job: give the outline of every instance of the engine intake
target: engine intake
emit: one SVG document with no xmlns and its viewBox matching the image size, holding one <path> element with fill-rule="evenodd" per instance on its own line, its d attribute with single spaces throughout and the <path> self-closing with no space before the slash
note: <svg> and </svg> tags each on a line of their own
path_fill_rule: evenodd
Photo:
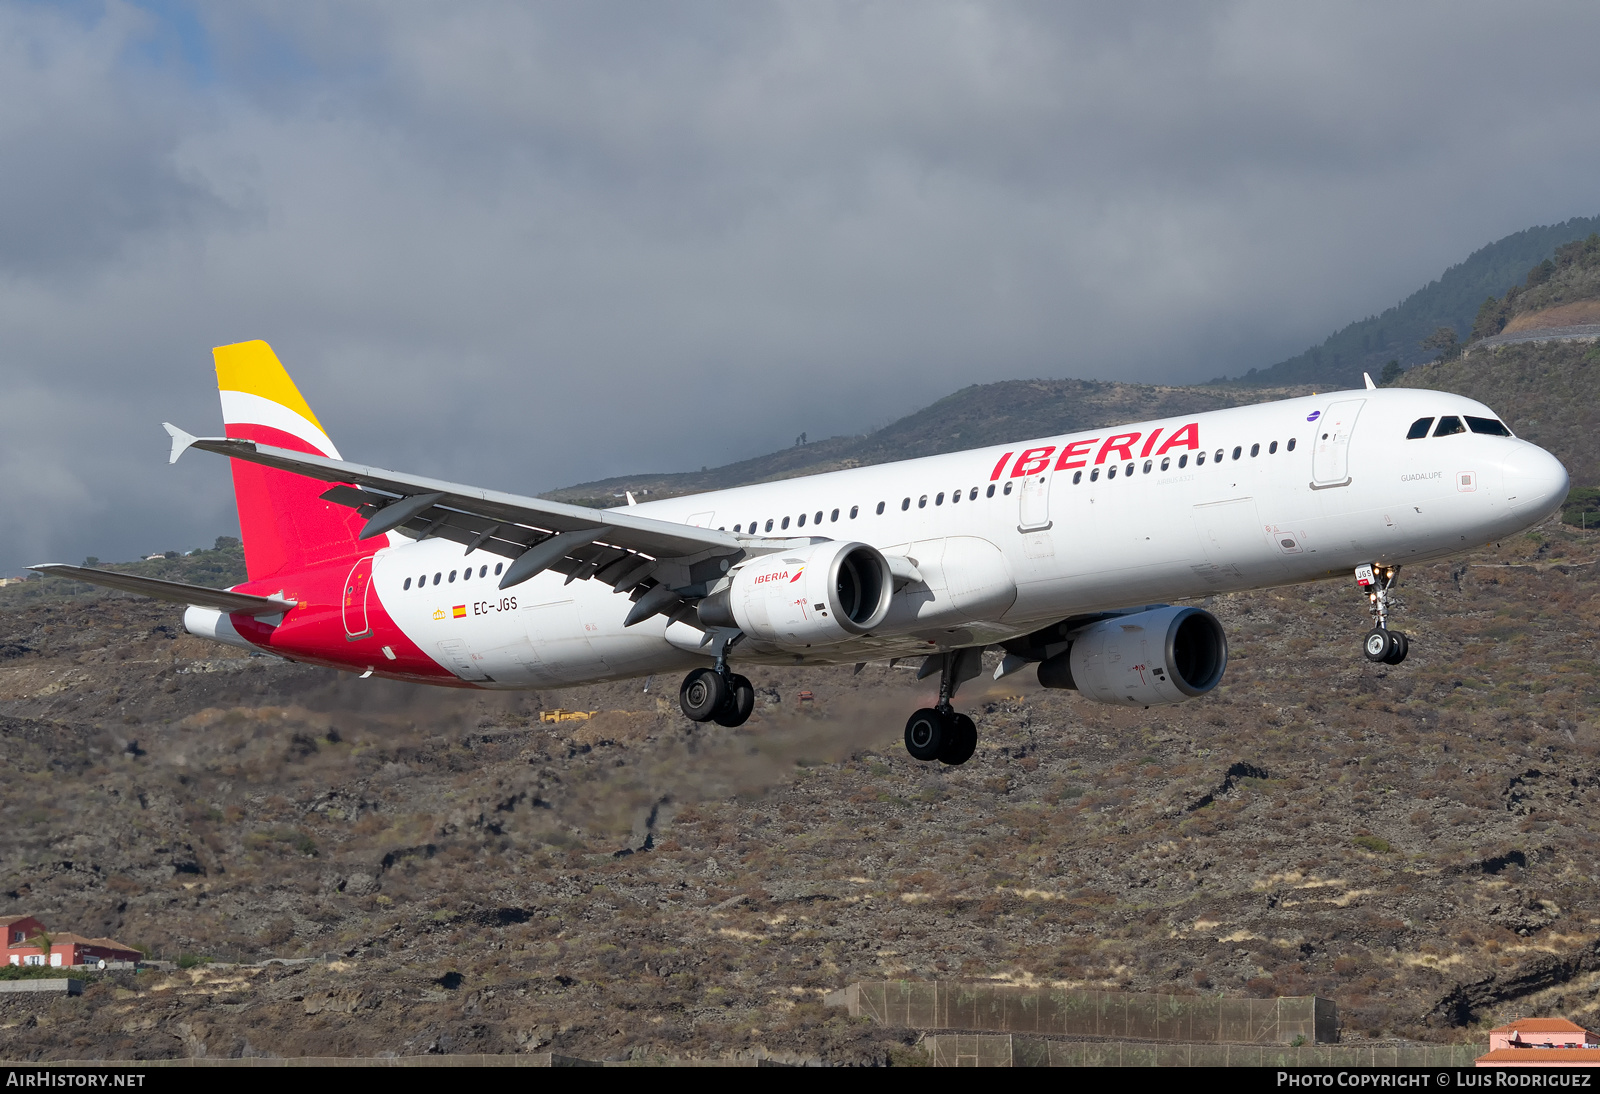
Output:
<svg viewBox="0 0 1600 1094">
<path fill-rule="evenodd" d="M 732 570 L 728 587 L 702 600 L 698 608 L 699 620 L 706 626 L 737 627 L 753 638 L 788 650 L 839 643 L 868 632 L 882 623 L 889 610 L 893 589 L 889 565 L 883 555 L 871 546 L 857 542 L 823 542 L 796 550 L 758 557 Z"/>
<path fill-rule="evenodd" d="M 1074 688 L 1087 698 L 1114 705 L 1143 706 L 1174 704 L 1212 691 L 1222 679 L 1227 664 L 1227 643 L 1222 627 L 1213 614 L 1194 607 L 1165 607 L 1099 621 L 1070 635 L 1071 647 L 1039 663 L 1038 680 L 1046 688 Z"/>
</svg>

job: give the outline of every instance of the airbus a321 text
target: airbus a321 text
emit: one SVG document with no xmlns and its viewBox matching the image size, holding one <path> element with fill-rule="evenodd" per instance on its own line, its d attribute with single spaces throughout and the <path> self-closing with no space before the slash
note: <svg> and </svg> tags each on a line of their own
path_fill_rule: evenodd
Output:
<svg viewBox="0 0 1600 1094">
<path fill-rule="evenodd" d="M 168 424 L 174 461 L 190 447 L 230 457 L 248 574 L 245 583 L 223 591 L 56 563 L 34 568 L 189 605 L 183 619 L 191 634 L 324 666 L 415 682 L 484 689 L 549 688 L 684 670 L 679 703 L 689 719 L 736 727 L 750 716 L 755 693 L 738 666 L 845 663 L 925 656 L 920 675 L 939 675 L 938 703 L 910 715 L 904 741 L 916 759 L 960 765 L 975 751 L 976 726 L 951 706 L 959 685 L 979 674 L 984 649 L 1004 650 L 996 678 L 1035 665 L 1039 683 L 1107 703 L 1144 706 L 1181 702 L 1216 689 L 1228 662 L 1224 628 L 1205 609 L 1166 603 L 1353 574 L 1373 623 L 1362 643 L 1366 658 L 1395 665 L 1407 657 L 1407 636 L 1389 626 L 1389 597 L 1401 564 L 1440 559 L 1539 523 L 1565 499 L 1569 477 L 1551 454 L 1514 436 L 1486 405 L 1444 392 L 1371 387 L 1060 436 L 601 510 L 433 480 L 345 461 L 268 345 L 256 340 L 214 350 L 226 436 L 200 439 Z"/>
</svg>

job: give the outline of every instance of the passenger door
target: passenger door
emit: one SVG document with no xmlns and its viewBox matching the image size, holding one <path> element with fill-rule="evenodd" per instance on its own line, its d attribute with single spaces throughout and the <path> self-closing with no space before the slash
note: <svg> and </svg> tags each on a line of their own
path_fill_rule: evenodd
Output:
<svg viewBox="0 0 1600 1094">
<path fill-rule="evenodd" d="M 374 556 L 366 556 L 358 561 L 352 568 L 347 578 L 342 600 L 342 614 L 347 640 L 352 641 L 368 637 L 373 633 L 368 619 L 367 601 L 370 591 Z"/>
<path fill-rule="evenodd" d="M 1364 404 L 1364 399 L 1336 401 L 1322 414 L 1316 424 L 1313 460 L 1313 489 L 1322 489 L 1347 485 L 1351 480 L 1348 470 L 1349 444 L 1357 418 Z"/>
</svg>

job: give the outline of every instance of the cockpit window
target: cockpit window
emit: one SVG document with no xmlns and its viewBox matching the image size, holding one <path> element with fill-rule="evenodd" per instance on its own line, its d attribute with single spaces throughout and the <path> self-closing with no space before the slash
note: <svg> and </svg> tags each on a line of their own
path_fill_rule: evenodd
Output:
<svg viewBox="0 0 1600 1094">
<path fill-rule="evenodd" d="M 1459 417 L 1453 416 L 1444 416 L 1439 419 L 1439 423 L 1433 434 L 1434 438 L 1466 432 L 1466 430 Z"/>
<path fill-rule="evenodd" d="M 1429 429 L 1433 423 L 1434 419 L 1432 417 L 1420 418 L 1412 424 L 1407 434 L 1407 439 L 1421 439 L 1427 437 Z"/>
<path fill-rule="evenodd" d="M 1471 432 L 1477 434 L 1496 436 L 1512 436 L 1510 430 L 1502 423 L 1495 419 L 1466 416 L 1465 420 Z"/>
</svg>

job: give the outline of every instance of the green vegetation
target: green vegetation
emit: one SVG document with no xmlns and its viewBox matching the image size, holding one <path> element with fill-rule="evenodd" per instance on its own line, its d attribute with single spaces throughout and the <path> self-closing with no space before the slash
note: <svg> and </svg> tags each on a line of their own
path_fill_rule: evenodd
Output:
<svg viewBox="0 0 1600 1094">
<path fill-rule="evenodd" d="M 1385 854 L 1392 851 L 1392 846 L 1388 841 L 1374 835 L 1361 835 L 1353 838 L 1352 843 L 1357 846 L 1372 853 Z"/>
<path fill-rule="evenodd" d="M 1443 326 L 1460 336 L 1472 330 L 1485 296 L 1497 297 L 1523 280 L 1530 268 L 1552 258 L 1558 248 L 1600 230 L 1600 216 L 1527 229 L 1485 246 L 1423 288 L 1378 315 L 1351 323 L 1301 354 L 1267 368 L 1253 370 L 1234 381 L 1250 386 L 1309 384 L 1361 387 L 1363 371 L 1376 373 L 1386 360 L 1395 359 L 1406 366 L 1419 364 L 1434 357 L 1420 343 Z"/>
<path fill-rule="evenodd" d="M 1575 487 L 1570 491 L 1562 510 L 1562 519 L 1564 523 L 1586 529 L 1600 527 L 1600 488 L 1592 487 Z"/>
<path fill-rule="evenodd" d="M 1511 287 L 1502 298 L 1489 297 L 1481 305 L 1471 331 L 1474 340 L 1493 336 L 1502 332 L 1513 318 L 1553 307 L 1600 298 L 1600 233 L 1592 233 L 1587 237 L 1558 247 L 1552 257 L 1530 269 L 1523 284 Z"/>
<path fill-rule="evenodd" d="M 65 978 L 86 979 L 88 974 L 83 970 L 43 965 L 0 965 L 0 981 L 9 981 L 39 979 L 60 979 Z"/>
</svg>

